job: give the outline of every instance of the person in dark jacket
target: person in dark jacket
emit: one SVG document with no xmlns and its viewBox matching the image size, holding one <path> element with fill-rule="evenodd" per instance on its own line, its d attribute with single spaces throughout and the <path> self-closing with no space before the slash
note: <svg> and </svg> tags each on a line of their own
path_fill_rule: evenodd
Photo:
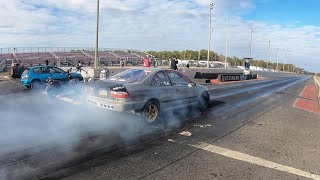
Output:
<svg viewBox="0 0 320 180">
<path fill-rule="evenodd" d="M 176 58 L 172 58 L 174 59 L 171 59 L 171 69 L 175 70 L 179 69 L 177 68 L 178 60 Z"/>
<path fill-rule="evenodd" d="M 176 58 L 172 58 L 170 62 L 172 62 L 170 64 L 170 68 L 174 70 L 178 69 L 177 68 L 176 62 Z"/>
</svg>

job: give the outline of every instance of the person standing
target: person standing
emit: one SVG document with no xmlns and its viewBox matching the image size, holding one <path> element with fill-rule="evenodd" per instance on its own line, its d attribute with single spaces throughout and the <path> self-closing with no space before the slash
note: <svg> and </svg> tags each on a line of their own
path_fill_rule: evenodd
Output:
<svg viewBox="0 0 320 180">
<path fill-rule="evenodd" d="M 121 68 L 125 67 L 124 66 L 124 60 L 121 60 Z"/>
<path fill-rule="evenodd" d="M 172 58 L 170 61 L 170 69 L 173 69 L 174 71 L 175 65 L 175 58 Z"/>
<path fill-rule="evenodd" d="M 174 70 L 178 70 L 177 63 L 178 65 L 178 61 L 176 57 L 175 59 L 175 63 Z"/>
<path fill-rule="evenodd" d="M 174 57 L 175 58 L 171 59 L 171 69 L 176 70 L 178 70 L 177 65 L 178 64 L 178 60 Z"/>
<path fill-rule="evenodd" d="M 150 60 L 148 56 L 144 59 L 144 67 L 150 67 Z"/>
<path fill-rule="evenodd" d="M 81 73 L 82 66 L 80 61 L 79 60 L 76 67 L 77 71 L 76 72 L 80 71 L 79 72 Z"/>
</svg>

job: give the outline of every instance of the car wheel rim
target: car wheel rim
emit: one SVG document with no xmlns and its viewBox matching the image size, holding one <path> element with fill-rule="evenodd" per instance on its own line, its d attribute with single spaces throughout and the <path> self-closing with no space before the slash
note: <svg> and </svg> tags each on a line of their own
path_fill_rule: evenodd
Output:
<svg viewBox="0 0 320 180">
<path fill-rule="evenodd" d="M 154 122 L 156 119 L 158 115 L 158 109 L 156 105 L 152 104 L 147 107 L 145 112 L 147 121 L 150 122 Z"/>
</svg>

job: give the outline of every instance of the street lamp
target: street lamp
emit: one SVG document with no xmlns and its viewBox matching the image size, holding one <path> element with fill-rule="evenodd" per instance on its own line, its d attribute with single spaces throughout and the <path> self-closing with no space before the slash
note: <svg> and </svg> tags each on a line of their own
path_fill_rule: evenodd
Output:
<svg viewBox="0 0 320 180">
<path fill-rule="evenodd" d="M 225 69 L 227 69 L 227 64 L 228 50 L 228 35 L 229 21 L 229 16 L 227 19 L 226 35 L 226 40 L 225 44 L 226 42 L 225 47 L 226 45 L 225 50 Z"/>
<path fill-rule="evenodd" d="M 211 21 L 211 14 L 212 10 L 215 5 L 216 4 L 210 3 L 209 8 L 209 30 L 208 34 L 209 32 L 208 37 L 208 48 L 207 63 L 207 68 L 209 68 L 210 53 L 211 39 L 212 28 Z"/>
<path fill-rule="evenodd" d="M 98 53 L 99 47 L 99 0 L 97 0 L 97 7 L 96 22 L 96 39 L 95 54 L 95 64 L 94 68 L 97 69 L 98 69 L 98 65 L 99 61 L 98 59 L 99 57 L 98 55 L 99 51 Z"/>
<path fill-rule="evenodd" d="M 269 71 L 269 66 L 270 56 L 271 42 L 269 39 L 269 43 L 268 54 L 267 67 L 267 71 Z"/>
<path fill-rule="evenodd" d="M 249 54 L 249 58 L 252 58 L 252 35 L 254 31 L 252 27 L 251 26 L 250 33 L 250 43 Z"/>
</svg>

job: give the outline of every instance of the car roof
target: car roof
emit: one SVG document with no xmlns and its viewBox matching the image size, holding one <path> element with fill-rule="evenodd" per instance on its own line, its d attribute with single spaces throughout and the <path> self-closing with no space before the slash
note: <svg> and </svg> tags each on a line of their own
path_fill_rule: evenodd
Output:
<svg viewBox="0 0 320 180">
<path fill-rule="evenodd" d="M 53 66 L 33 66 L 28 68 L 30 68 L 30 69 L 34 68 L 47 67 L 55 67 Z"/>
<path fill-rule="evenodd" d="M 150 70 L 148 71 L 152 70 L 151 71 L 163 70 L 161 68 L 147 67 L 138 67 L 140 68 L 134 67 L 136 68 L 130 68 L 128 69 L 137 70 Z"/>
</svg>

